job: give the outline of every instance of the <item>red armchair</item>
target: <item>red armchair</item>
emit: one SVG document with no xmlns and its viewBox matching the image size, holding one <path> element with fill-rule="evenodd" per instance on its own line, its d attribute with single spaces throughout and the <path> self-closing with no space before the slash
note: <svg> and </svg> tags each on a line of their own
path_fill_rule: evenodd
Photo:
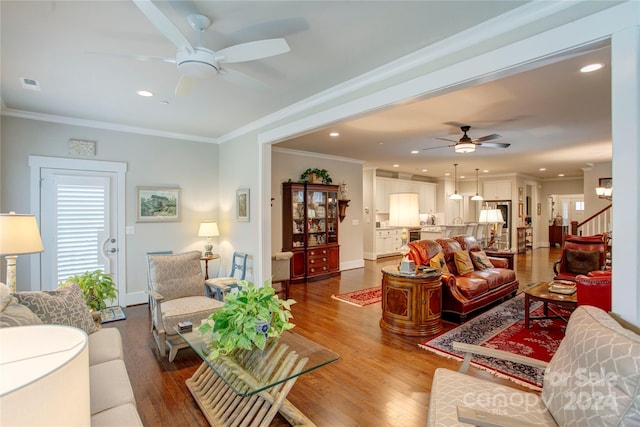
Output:
<svg viewBox="0 0 640 427">
<path fill-rule="evenodd" d="M 575 281 L 576 276 L 581 274 L 585 275 L 592 271 L 602 270 L 605 268 L 606 254 L 606 236 L 602 234 L 591 236 L 565 235 L 561 259 L 556 262 L 553 267 L 555 275 L 554 279 Z"/>
<path fill-rule="evenodd" d="M 577 305 L 589 305 L 598 307 L 610 313 L 612 303 L 611 270 L 591 271 L 588 275 L 578 275 L 575 280 L 577 291 Z"/>
</svg>

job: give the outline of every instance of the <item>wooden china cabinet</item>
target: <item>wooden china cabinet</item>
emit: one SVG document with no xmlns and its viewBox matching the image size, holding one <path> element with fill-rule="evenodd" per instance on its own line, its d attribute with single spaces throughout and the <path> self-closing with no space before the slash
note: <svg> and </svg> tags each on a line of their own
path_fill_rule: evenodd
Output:
<svg viewBox="0 0 640 427">
<path fill-rule="evenodd" d="M 295 183 L 283 183 L 283 250 L 294 252 L 291 261 L 291 282 L 296 283 L 320 279 L 340 274 L 339 265 L 340 258 L 338 240 L 338 185 L 332 185 Z"/>
</svg>

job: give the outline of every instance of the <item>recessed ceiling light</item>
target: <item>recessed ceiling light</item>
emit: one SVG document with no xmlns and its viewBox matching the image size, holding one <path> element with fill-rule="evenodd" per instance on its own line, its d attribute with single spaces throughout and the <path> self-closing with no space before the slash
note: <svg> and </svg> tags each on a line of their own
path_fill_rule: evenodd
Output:
<svg viewBox="0 0 640 427">
<path fill-rule="evenodd" d="M 395 168 L 397 168 L 401 165 L 397 164 L 393 164 L 394 169 Z"/>
<path fill-rule="evenodd" d="M 450 176 L 450 173 L 449 172 L 445 172 L 444 176 L 445 175 L 446 176 Z"/>
<path fill-rule="evenodd" d="M 559 177 L 563 177 L 566 175 L 563 173 L 558 174 Z"/>
<path fill-rule="evenodd" d="M 485 170 L 487 169 L 483 170 L 483 173 L 488 173 L 489 171 L 490 170 Z"/>
<path fill-rule="evenodd" d="M 417 150 L 413 150 L 412 149 L 411 154 L 417 154 L 420 152 Z"/>
<path fill-rule="evenodd" d="M 340 135 L 339 132 L 331 132 L 329 135 L 332 137 L 338 137 Z"/>
<path fill-rule="evenodd" d="M 421 172 L 428 172 L 428 169 L 422 169 Z"/>
<path fill-rule="evenodd" d="M 154 94 L 152 92 L 145 90 L 140 90 L 136 93 L 138 93 L 138 95 L 145 97 L 152 97 Z"/>
<path fill-rule="evenodd" d="M 590 64 L 581 68 L 580 71 L 584 73 L 586 73 L 596 71 L 602 68 L 603 68 L 603 64 L 599 63 L 593 63 L 595 64 Z"/>
<path fill-rule="evenodd" d="M 463 175 L 462 175 L 461 174 L 460 179 L 463 179 L 467 177 Z"/>
<path fill-rule="evenodd" d="M 546 168 L 540 168 L 539 171 L 546 171 Z"/>
</svg>

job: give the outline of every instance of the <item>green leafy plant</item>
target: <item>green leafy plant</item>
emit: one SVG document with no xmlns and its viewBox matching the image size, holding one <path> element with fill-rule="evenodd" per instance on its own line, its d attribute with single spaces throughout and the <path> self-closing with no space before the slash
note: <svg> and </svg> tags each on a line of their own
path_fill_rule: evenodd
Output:
<svg viewBox="0 0 640 427">
<path fill-rule="evenodd" d="M 326 169 L 310 168 L 301 174 L 300 179 L 301 182 L 309 182 L 310 178 L 310 175 L 314 174 L 322 178 L 324 184 L 332 184 L 332 179 Z"/>
<path fill-rule="evenodd" d="M 292 317 L 290 309 L 291 305 L 296 303 L 294 299 L 283 300 L 279 299 L 271 285 L 271 278 L 261 287 L 256 287 L 253 283 L 245 281 L 239 281 L 240 291 L 227 293 L 224 306 L 211 314 L 207 320 L 199 328 L 199 332 L 204 336 L 211 339 L 209 358 L 214 359 L 221 355 L 224 355 L 237 348 L 249 350 L 254 346 L 260 349 L 264 349 L 268 338 L 280 336 L 284 331 L 292 329 L 295 325 L 289 321 Z"/>
<path fill-rule="evenodd" d="M 94 271 L 87 271 L 81 274 L 68 277 L 60 286 L 68 286 L 76 282 L 82 291 L 86 304 L 91 310 L 100 311 L 107 308 L 106 301 L 111 299 L 115 299 L 118 291 L 117 287 L 110 274 L 104 272 L 99 269 Z"/>
</svg>

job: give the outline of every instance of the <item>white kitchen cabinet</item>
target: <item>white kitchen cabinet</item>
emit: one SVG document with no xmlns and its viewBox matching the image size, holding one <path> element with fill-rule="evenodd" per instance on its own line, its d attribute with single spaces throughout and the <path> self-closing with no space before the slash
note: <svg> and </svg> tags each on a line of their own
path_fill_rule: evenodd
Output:
<svg viewBox="0 0 640 427">
<path fill-rule="evenodd" d="M 389 213 L 389 198 L 390 194 L 402 192 L 413 192 L 419 194 L 419 209 L 420 213 L 436 212 L 436 192 L 437 184 L 433 183 L 404 180 L 400 179 L 384 178 L 376 178 L 376 198 L 375 203 L 376 209 L 376 213 Z"/>
<path fill-rule="evenodd" d="M 402 233 L 402 229 L 384 229 L 376 231 L 376 255 L 379 256 L 398 254 L 402 241 L 401 237 Z"/>
<path fill-rule="evenodd" d="M 483 183 L 483 196 L 485 200 L 512 200 L 511 181 L 488 181 Z"/>
<path fill-rule="evenodd" d="M 433 183 L 419 183 L 419 199 L 420 213 L 436 213 L 436 192 L 437 184 Z"/>
</svg>

